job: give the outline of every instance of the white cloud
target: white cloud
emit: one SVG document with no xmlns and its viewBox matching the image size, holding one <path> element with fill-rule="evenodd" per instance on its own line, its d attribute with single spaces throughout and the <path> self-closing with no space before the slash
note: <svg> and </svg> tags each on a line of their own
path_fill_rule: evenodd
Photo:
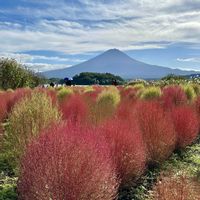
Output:
<svg viewBox="0 0 200 200">
<path fill-rule="evenodd" d="M 55 64 L 39 63 L 22 63 L 30 69 L 36 72 L 41 72 L 49 70 L 59 69 L 63 68 L 70 67 L 69 65 L 59 64 Z"/>
<path fill-rule="evenodd" d="M 12 58 L 17 60 L 17 61 L 21 63 L 33 61 L 38 60 L 50 61 L 61 62 L 83 62 L 86 61 L 82 59 L 70 58 L 66 58 L 55 56 L 56 57 L 49 56 L 45 56 L 35 55 L 19 53 L 10 53 L 0 52 L 0 57 L 8 58 Z"/>
<path fill-rule="evenodd" d="M 25 7 L 19 6 L 15 9 L 5 10 L 0 9 L 0 12 L 5 14 L 14 13 L 28 19 L 32 20 L 32 24 L 26 23 L 24 24 L 8 22 L 0 22 L 0 52 L 20 52 L 32 50 L 50 50 L 62 52 L 68 54 L 75 54 L 106 50 L 112 48 L 118 48 L 122 50 L 141 49 L 164 48 L 170 43 L 177 43 L 186 42 L 190 43 L 190 48 L 200 48 L 200 0 L 139 0 L 115 0 L 109 1 L 95 0 L 79 0 L 81 5 L 72 2 L 70 3 L 64 0 L 56 1 L 45 0 L 41 2 L 47 7 L 42 10 L 36 7 Z M 19 54 L 20 59 L 29 63 L 37 59 L 44 60 L 69 62 L 67 58 L 36 56 L 25 55 Z M 31 0 L 32 3 L 42 3 L 38 0 Z M 30 2 L 29 0 L 22 1 Z"/>
<path fill-rule="evenodd" d="M 170 0 L 165 1 L 163 0 L 151 0 L 153 1 L 146 0 L 138 1 L 134 0 L 122 1 L 115 1 L 109 4 L 102 3 L 101 1 L 81 1 L 85 5 L 84 9 L 79 7 L 66 4 L 62 1 L 49 8 L 45 9 L 49 12 L 41 12 L 47 16 L 50 14 L 56 18 L 65 17 L 66 19 L 49 20 L 40 18 L 32 25 L 27 24 L 25 29 L 19 28 L 14 25 L 12 31 L 10 31 L 10 23 L 7 28 L 3 24 L 3 29 L 0 30 L 0 39 L 1 45 L 0 50 L 11 51 L 41 50 L 43 49 L 61 51 L 67 53 L 83 53 L 93 51 L 105 50 L 114 47 L 124 49 L 131 44 L 132 49 L 138 49 L 137 45 L 141 42 L 141 48 L 147 49 L 149 47 L 142 44 L 146 42 L 152 43 L 150 47 L 154 46 L 154 42 L 166 41 L 169 42 L 186 42 L 199 43 L 200 39 L 200 11 L 195 11 L 191 10 L 183 13 L 176 12 L 176 13 L 165 12 L 165 9 L 173 5 L 185 4 L 185 1 L 178 0 L 174 1 Z M 32 15 L 37 16 L 38 9 L 32 10 Z M 78 21 L 80 19 L 88 20 L 86 22 Z M 73 19 L 76 21 L 69 21 L 67 18 Z M 135 43 L 137 47 L 133 47 Z"/>
<path fill-rule="evenodd" d="M 32 55 L 28 54 L 12 53 L 6 53 L 0 52 L 0 59 L 1 57 L 6 58 L 11 58 L 16 60 L 20 63 L 24 65 L 25 65 L 32 70 L 37 71 L 44 71 L 54 69 L 64 68 L 72 65 L 67 64 L 68 62 L 73 63 L 80 63 L 86 61 L 84 60 L 73 58 L 69 59 L 71 58 L 52 57 L 48 56 Z M 60 62 L 66 62 L 66 64 L 60 64 Z M 40 63 L 36 62 L 39 60 L 43 61 Z M 52 61 L 56 62 L 53 64 L 50 62 Z"/>
<path fill-rule="evenodd" d="M 191 62 L 200 63 L 200 57 L 192 57 L 190 58 L 177 58 L 177 61 L 184 62 Z"/>
</svg>

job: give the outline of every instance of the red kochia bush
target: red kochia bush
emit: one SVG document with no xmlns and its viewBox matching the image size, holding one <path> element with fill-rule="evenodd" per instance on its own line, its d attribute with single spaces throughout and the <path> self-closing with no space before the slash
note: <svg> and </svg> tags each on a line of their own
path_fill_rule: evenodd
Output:
<svg viewBox="0 0 200 200">
<path fill-rule="evenodd" d="M 154 102 L 152 101 L 150 102 L 140 102 L 136 107 L 136 114 L 138 118 L 138 122 L 143 135 L 143 138 L 146 144 L 147 149 L 150 163 L 154 163 L 163 161 L 164 160 L 172 153 L 175 148 L 175 144 L 176 138 L 174 129 L 173 124 L 170 118 L 166 112 L 163 109 L 158 102 Z"/>
<path fill-rule="evenodd" d="M 7 93 L 3 92 L 1 93 L 0 94 L 0 123 L 2 123 L 5 118 L 7 114 L 7 101 L 6 94 Z"/>
<path fill-rule="evenodd" d="M 7 93 L 3 92 L 1 93 L 0 94 L 0 143 L 1 141 L 2 136 L 3 132 L 3 129 L 2 124 L 7 115 L 7 103 L 5 94 Z M 1 143 L 0 145 L 1 147 Z"/>
<path fill-rule="evenodd" d="M 188 177 L 183 174 L 181 175 L 176 176 L 172 174 L 170 174 L 167 176 L 161 175 L 158 180 L 158 181 L 153 188 L 153 191 L 151 192 L 152 198 L 149 199 L 156 200 L 198 200 L 200 199 L 199 196 L 200 186 L 199 182 Z"/>
<path fill-rule="evenodd" d="M 77 125 L 69 124 L 58 126 L 48 131 L 41 136 L 29 146 L 27 152 L 22 161 L 21 168 L 21 174 L 18 183 L 19 196 L 21 200 L 47 200 L 51 199 L 56 200 L 112 200 L 116 197 L 118 183 L 115 175 L 113 163 L 110 158 L 110 152 L 107 143 L 95 134 L 92 129 L 82 127 Z"/>
<path fill-rule="evenodd" d="M 198 97 L 195 102 L 195 109 L 197 114 L 199 125 L 199 134 L 200 132 L 200 97 Z"/>
<path fill-rule="evenodd" d="M 132 87 L 128 87 L 130 88 L 125 88 L 121 90 L 120 91 L 121 97 L 123 102 L 124 99 L 127 99 L 135 101 L 137 98 L 137 90 Z"/>
<path fill-rule="evenodd" d="M 75 122 L 79 122 L 83 120 L 85 120 L 86 117 L 88 112 L 87 105 L 84 100 L 85 99 L 80 96 L 82 95 L 76 94 L 74 95 L 73 95 L 69 98 L 64 99 L 61 104 L 60 106 L 63 114 L 63 118 Z"/>
<path fill-rule="evenodd" d="M 103 125 L 104 134 L 107 140 L 110 145 L 112 156 L 117 168 L 118 175 L 122 182 L 122 185 L 130 184 L 130 182 L 136 179 L 140 176 L 142 172 L 144 172 L 146 161 L 146 153 L 144 143 L 142 139 L 142 135 L 137 124 L 133 118 L 131 124 L 127 121 L 118 119 L 115 119 L 110 121 Z"/>
<path fill-rule="evenodd" d="M 8 99 L 7 106 L 9 107 L 7 107 L 9 112 L 10 112 L 14 105 L 20 101 L 20 100 L 29 95 L 30 96 L 32 92 L 32 90 L 28 88 L 21 88 L 17 89 L 13 92 L 7 92 L 9 96 L 9 101 Z"/>
<path fill-rule="evenodd" d="M 197 137 L 199 128 L 198 121 L 196 113 L 192 110 L 192 108 L 184 106 L 185 107 L 180 107 L 174 108 L 172 112 L 172 116 L 176 133 L 177 135 L 177 147 L 181 148 L 186 146 L 192 143 L 195 139 Z"/>
<path fill-rule="evenodd" d="M 163 107 L 166 109 L 170 109 L 176 106 L 183 105 L 187 103 L 187 97 L 183 89 L 179 86 L 175 86 L 177 85 L 173 86 L 169 86 L 164 88 L 162 92 L 163 94 L 161 98 L 162 104 L 163 102 Z"/>
</svg>

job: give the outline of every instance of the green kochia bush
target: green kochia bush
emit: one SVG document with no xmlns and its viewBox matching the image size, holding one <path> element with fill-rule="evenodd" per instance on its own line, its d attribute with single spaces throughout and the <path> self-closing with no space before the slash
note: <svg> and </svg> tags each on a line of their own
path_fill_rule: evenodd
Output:
<svg viewBox="0 0 200 200">
<path fill-rule="evenodd" d="M 52 103 L 50 99 L 46 94 L 38 92 L 34 92 L 30 97 L 27 97 L 15 105 L 8 119 L 8 124 L 5 129 L 4 141 L 3 147 L 6 154 L 9 162 L 13 168 L 17 170 L 19 161 L 21 157 L 24 153 L 26 145 L 34 138 L 37 136 L 42 129 L 46 128 L 53 123 L 54 123 L 60 119 L 60 115 L 57 108 L 53 107 Z"/>
<path fill-rule="evenodd" d="M 184 90 L 188 100 L 191 101 L 196 97 L 196 94 L 194 89 L 191 85 L 187 85 L 183 87 Z"/>
<path fill-rule="evenodd" d="M 111 104 L 115 107 L 117 106 L 120 101 L 120 95 L 118 89 L 114 88 L 115 87 L 111 87 L 107 90 L 105 90 L 100 93 L 97 100 L 99 104 L 104 104 L 108 103 L 106 104 Z"/>
<path fill-rule="evenodd" d="M 72 93 L 73 95 L 73 90 L 70 88 L 63 87 L 63 88 L 58 91 L 57 95 L 59 100 L 61 101 L 66 97 L 71 95 Z"/>
<path fill-rule="evenodd" d="M 141 96 L 140 94 L 141 99 L 147 100 L 151 100 L 157 98 L 159 98 L 161 95 L 161 91 L 159 87 L 150 87 L 148 88 L 147 88 L 142 91 Z"/>
<path fill-rule="evenodd" d="M 119 92 L 117 88 L 110 87 L 109 89 L 105 90 L 104 90 L 98 95 L 96 104 L 92 109 L 92 115 L 91 113 L 92 121 L 93 123 L 97 123 L 102 122 L 102 121 L 107 119 L 113 115 L 118 104 L 119 104 L 120 100 L 120 96 Z"/>
<path fill-rule="evenodd" d="M 144 85 L 145 84 L 140 83 L 136 84 L 133 86 L 132 85 L 133 89 L 137 90 L 141 90 L 145 88 Z M 129 85 L 129 87 L 130 87 L 130 86 Z"/>
<path fill-rule="evenodd" d="M 192 86 L 197 96 L 199 96 L 200 94 L 200 85 L 198 84 L 192 84 Z"/>
</svg>

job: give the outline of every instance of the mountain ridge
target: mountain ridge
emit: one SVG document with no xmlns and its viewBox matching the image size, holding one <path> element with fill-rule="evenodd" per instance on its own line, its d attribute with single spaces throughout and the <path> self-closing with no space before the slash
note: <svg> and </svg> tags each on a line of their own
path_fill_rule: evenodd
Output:
<svg viewBox="0 0 200 200">
<path fill-rule="evenodd" d="M 130 57 L 128 55 L 121 51 L 117 49 L 109 49 L 101 54 L 89 60 L 73 66 L 67 68 L 48 71 L 42 73 L 45 77 L 52 78 L 52 77 L 56 78 L 73 77 L 73 76 L 82 72 L 86 72 L 111 73 L 115 75 L 118 75 L 126 79 L 143 78 L 143 79 L 160 78 L 169 74 L 182 75 L 187 75 L 191 74 L 200 73 L 200 71 L 186 71 L 178 69 L 172 69 L 168 67 L 164 67 L 160 66 L 147 64 L 143 62 L 141 62 Z"/>
</svg>

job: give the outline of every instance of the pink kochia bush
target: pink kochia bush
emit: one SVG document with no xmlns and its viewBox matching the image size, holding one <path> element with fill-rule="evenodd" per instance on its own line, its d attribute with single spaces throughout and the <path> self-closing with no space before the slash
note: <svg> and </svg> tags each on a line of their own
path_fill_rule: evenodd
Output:
<svg viewBox="0 0 200 200">
<path fill-rule="evenodd" d="M 176 133 L 177 137 L 177 148 L 183 148 L 192 143 L 197 137 L 199 129 L 198 119 L 196 114 L 191 108 L 187 106 L 182 106 L 184 107 L 178 107 L 172 110 L 172 116 Z"/>
<path fill-rule="evenodd" d="M 21 168 L 21 175 L 18 182 L 18 186 L 19 196 L 21 200 L 47 200 L 51 199 L 56 200 L 111 200 L 115 199 L 117 193 L 118 183 L 115 173 L 113 163 L 110 157 L 110 152 L 107 143 L 96 134 L 95 134 L 93 129 L 69 123 L 57 126 L 44 133 L 35 141 L 30 144 L 27 150 L 27 152 L 22 161 Z"/>
<path fill-rule="evenodd" d="M 0 92 L 0 123 L 2 123 L 5 118 L 7 114 L 7 103 L 6 92 L 2 92 L 1 94 Z"/>
<path fill-rule="evenodd" d="M 110 146 L 112 154 L 112 157 L 116 165 L 117 169 L 118 175 L 122 182 L 122 185 L 127 185 L 134 181 L 135 180 L 144 172 L 146 161 L 146 153 L 144 143 L 142 137 L 142 135 L 136 122 L 133 118 L 131 124 L 127 121 L 118 119 L 114 119 L 110 121 L 103 125 L 104 135 Z"/>
<path fill-rule="evenodd" d="M 13 92 L 7 92 L 9 96 L 9 98 L 7 104 L 7 108 L 9 112 L 11 111 L 15 104 L 19 102 L 24 98 L 28 96 L 31 96 L 32 90 L 29 88 L 20 88 L 18 89 L 17 89 Z"/>
<path fill-rule="evenodd" d="M 180 86 L 176 85 L 174 86 L 168 86 L 163 89 L 162 94 L 161 100 L 163 104 L 163 107 L 166 109 L 171 109 L 176 106 L 183 105 L 187 103 L 187 97 L 184 91 Z"/>
<path fill-rule="evenodd" d="M 6 92 L 2 92 L 1 94 L 0 92 L 0 141 L 1 143 L 1 139 L 3 134 L 3 128 L 2 124 L 4 121 L 6 117 L 8 112 L 7 111 L 7 105 Z"/>
<path fill-rule="evenodd" d="M 88 112 L 87 104 L 85 103 L 84 98 L 80 95 L 78 94 L 74 94 L 76 95 L 73 95 L 69 98 L 64 99 L 60 105 L 61 110 L 63 114 L 63 118 L 69 120 L 70 120 L 74 122 L 79 122 L 85 120 L 87 116 Z"/>
<path fill-rule="evenodd" d="M 200 98 L 199 96 L 196 100 L 194 106 L 195 104 L 195 109 L 197 114 L 199 125 L 199 134 L 200 132 Z"/>
<path fill-rule="evenodd" d="M 150 164 L 153 164 L 161 162 L 167 158 L 168 158 L 175 148 L 175 144 L 176 138 L 174 129 L 173 124 L 170 117 L 169 117 L 168 113 L 165 112 L 158 102 L 152 102 L 154 101 L 150 102 L 139 102 L 137 106 L 136 107 L 136 117 L 137 115 L 139 125 L 142 132 L 143 138 L 146 144 L 148 156 Z"/>
</svg>

